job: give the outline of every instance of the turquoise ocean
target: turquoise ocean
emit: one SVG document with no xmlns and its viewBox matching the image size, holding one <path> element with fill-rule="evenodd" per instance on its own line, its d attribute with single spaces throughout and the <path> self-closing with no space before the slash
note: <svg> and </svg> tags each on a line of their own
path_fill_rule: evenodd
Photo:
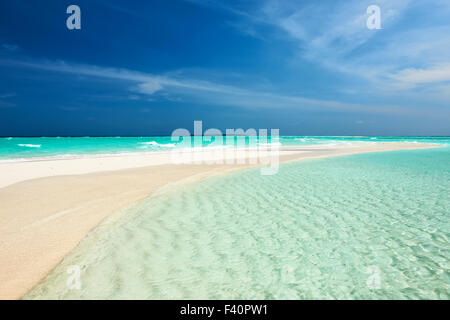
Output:
<svg viewBox="0 0 450 320">
<path fill-rule="evenodd" d="M 371 153 L 302 161 L 282 164 L 278 173 L 271 176 L 260 175 L 259 169 L 248 169 L 189 185 L 166 188 L 111 216 L 98 227 L 39 284 L 24 298 L 29 299 L 276 299 L 450 299 L 450 157 L 449 138 L 313 137 L 280 137 L 280 144 L 350 143 L 354 141 L 412 141 L 442 143 L 442 148 Z M 84 142 L 83 150 L 95 150 L 90 139 L 105 139 L 101 150 L 111 152 L 106 146 L 120 140 L 121 152 L 135 151 L 137 142 L 173 143 L 159 138 L 66 138 Z M 53 143 L 53 149 L 64 148 L 53 138 L 27 138 L 25 144 L 40 144 L 42 151 Z M 74 266 L 80 270 L 80 290 L 70 286 L 71 271 Z M 76 148 L 67 147 L 71 154 Z"/>
<path fill-rule="evenodd" d="M 0 163 L 6 161 L 22 161 L 55 158 L 73 158 L 100 155 L 113 155 L 143 152 L 166 152 L 174 148 L 185 147 L 203 147 L 223 145 L 229 146 L 230 143 L 221 137 L 206 137 L 196 145 L 193 137 L 172 140 L 172 137 L 164 137 L 4 137 L 0 137 Z M 450 144 L 450 137 L 333 137 L 291 136 L 282 136 L 275 140 L 270 138 L 253 140 L 235 137 L 231 144 L 237 146 L 276 143 L 282 146 L 351 143 L 357 141 L 373 142 L 382 141 L 391 141 L 428 142 Z"/>
</svg>

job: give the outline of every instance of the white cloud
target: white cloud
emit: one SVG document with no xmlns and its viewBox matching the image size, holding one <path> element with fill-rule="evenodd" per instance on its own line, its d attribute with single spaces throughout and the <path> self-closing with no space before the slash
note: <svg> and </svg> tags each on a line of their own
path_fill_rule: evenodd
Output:
<svg viewBox="0 0 450 320">
<path fill-rule="evenodd" d="M 305 61 L 323 66 L 332 72 L 342 73 L 361 81 L 352 89 L 378 97 L 383 96 L 389 99 L 395 96 L 402 100 L 417 101 L 416 98 L 430 99 L 441 104 L 446 104 L 448 88 L 439 84 L 448 80 L 447 64 L 450 60 L 450 1 L 446 0 L 429 1 L 425 0 L 358 0 L 310 1 L 266 0 L 257 8 L 248 5 L 246 14 L 236 14 L 236 18 L 242 20 L 235 26 L 241 26 L 244 34 L 249 27 L 256 31 L 259 25 L 261 30 L 266 30 L 267 25 L 274 27 L 297 48 L 297 59 L 302 67 Z M 377 4 L 381 9 L 381 30 L 368 30 L 366 25 L 368 5 Z M 418 92 L 414 89 L 420 86 L 422 90 Z M 295 60 L 291 65 L 295 68 Z"/>
<path fill-rule="evenodd" d="M 367 50 L 366 46 L 370 45 L 371 41 L 385 30 L 394 30 L 390 28 L 399 20 L 412 0 L 379 0 L 375 3 L 381 8 L 382 30 L 369 30 L 366 25 L 367 15 L 366 10 L 368 6 L 374 4 L 373 0 L 338 1 L 334 3 L 314 1 L 309 3 L 274 0 L 269 0 L 262 9 L 262 13 L 268 21 L 296 41 L 299 48 L 299 58 L 308 60 L 323 65 L 331 70 L 348 73 L 364 78 L 373 79 L 375 74 L 380 73 L 372 69 L 385 69 L 385 66 L 380 66 L 380 61 L 371 61 L 372 52 Z M 384 31 L 383 35 L 388 43 L 387 39 L 392 36 Z M 379 48 L 376 53 L 386 53 L 383 49 Z M 358 54 L 354 54 L 357 50 Z"/>
<path fill-rule="evenodd" d="M 138 92 L 143 94 L 147 94 L 151 95 L 158 91 L 159 91 L 163 88 L 159 81 L 153 81 L 151 82 L 147 82 L 138 84 L 136 88 L 134 90 Z"/>
<path fill-rule="evenodd" d="M 412 68 L 404 69 L 390 76 L 397 81 L 416 85 L 421 84 L 441 82 L 450 81 L 450 63 L 443 63 L 427 68 Z"/>
</svg>

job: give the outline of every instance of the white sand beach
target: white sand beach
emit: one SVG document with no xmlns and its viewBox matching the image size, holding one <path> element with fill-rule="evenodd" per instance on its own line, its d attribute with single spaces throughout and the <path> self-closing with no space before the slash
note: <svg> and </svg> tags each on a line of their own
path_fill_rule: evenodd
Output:
<svg viewBox="0 0 450 320">
<path fill-rule="evenodd" d="M 19 299 L 51 271 L 92 230 L 107 217 L 122 208 L 145 198 L 160 187 L 177 183 L 189 183 L 260 164 L 172 164 L 170 152 L 149 154 L 135 154 L 115 156 L 96 156 L 81 158 L 54 160 L 11 162 L 0 163 L 0 200 L 2 204 L 0 211 L 0 299 Z M 348 144 L 281 147 L 279 153 L 280 162 L 293 161 L 370 152 L 430 148 L 437 147 L 432 144 L 389 142 L 366 143 L 362 142 Z"/>
</svg>

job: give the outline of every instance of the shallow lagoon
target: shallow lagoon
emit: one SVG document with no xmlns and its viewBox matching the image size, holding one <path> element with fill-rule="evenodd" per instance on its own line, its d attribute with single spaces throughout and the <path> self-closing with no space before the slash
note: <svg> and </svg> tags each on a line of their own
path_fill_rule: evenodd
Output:
<svg viewBox="0 0 450 320">
<path fill-rule="evenodd" d="M 450 218 L 450 148 L 372 153 L 282 164 L 278 175 L 261 176 L 258 169 L 251 169 L 191 185 L 167 189 L 111 217 L 91 234 L 40 284 L 25 297 L 33 299 L 91 299 L 95 298 L 118 299 L 134 298 L 149 299 L 416 299 L 449 299 Z M 71 275 L 67 273 L 69 266 L 80 266 L 80 290 L 68 288 L 67 283 Z"/>
</svg>

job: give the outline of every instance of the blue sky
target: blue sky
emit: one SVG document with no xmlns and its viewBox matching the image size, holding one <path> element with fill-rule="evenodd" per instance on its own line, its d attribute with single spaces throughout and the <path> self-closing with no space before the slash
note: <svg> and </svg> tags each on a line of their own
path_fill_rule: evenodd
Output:
<svg viewBox="0 0 450 320">
<path fill-rule="evenodd" d="M 280 128 L 280 135 L 450 135 L 450 0 L 366 0 L 280 1 L 273 0 L 241 1 L 192 0 L 187 1 L 49 0 L 44 2 L 15 0 L 0 2 L 0 135 L 168 135 L 178 127 L 192 129 L 194 120 L 203 120 L 204 128 Z M 66 7 L 76 3 L 81 9 L 81 30 L 67 30 L 66 25 Z M 367 7 L 374 4 L 381 8 L 381 30 L 370 30 L 366 27 Z"/>
</svg>

